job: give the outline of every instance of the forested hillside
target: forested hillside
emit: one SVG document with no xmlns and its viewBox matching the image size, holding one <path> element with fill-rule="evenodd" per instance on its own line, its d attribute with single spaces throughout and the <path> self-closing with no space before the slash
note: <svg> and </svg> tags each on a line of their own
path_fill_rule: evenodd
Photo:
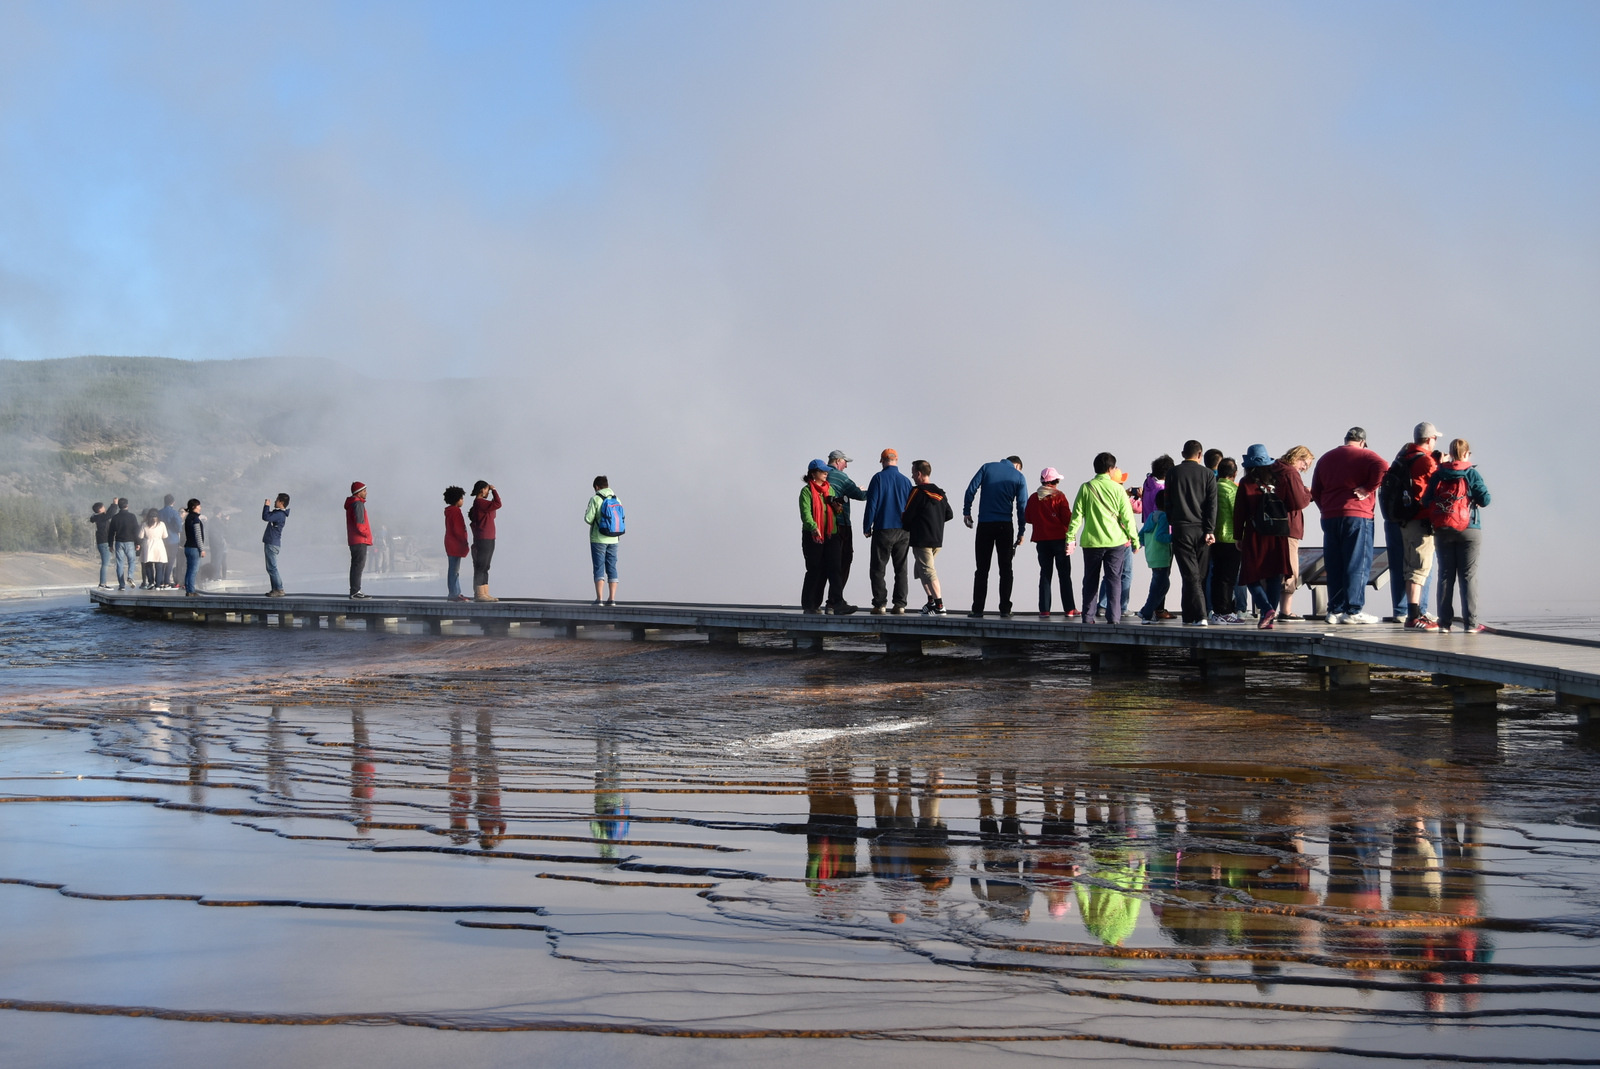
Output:
<svg viewBox="0 0 1600 1069">
<path fill-rule="evenodd" d="M 316 442 L 319 434 L 336 421 L 340 399 L 360 396 L 363 384 L 357 376 L 331 362 L 287 359 L 194 362 L 157 358 L 84 357 L 45 361 L 0 361 L 0 551 L 53 551 L 92 545 L 92 528 L 84 521 L 92 502 L 127 495 L 137 507 L 159 503 L 163 493 L 229 501 L 282 471 L 294 452 Z"/>
</svg>

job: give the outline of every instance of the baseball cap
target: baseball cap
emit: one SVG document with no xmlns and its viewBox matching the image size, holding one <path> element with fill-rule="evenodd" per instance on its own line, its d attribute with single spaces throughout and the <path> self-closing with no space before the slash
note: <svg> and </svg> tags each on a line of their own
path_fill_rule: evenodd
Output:
<svg viewBox="0 0 1600 1069">
<path fill-rule="evenodd" d="M 880 455 L 880 462 L 893 461 L 898 461 L 898 454 L 896 450 L 892 448 L 885 448 Z"/>
<path fill-rule="evenodd" d="M 1353 426 L 1346 432 L 1345 439 L 1346 442 L 1360 442 L 1364 443 L 1368 440 L 1366 431 L 1361 427 L 1357 426 Z"/>
<path fill-rule="evenodd" d="M 1040 482 L 1045 484 L 1059 481 L 1061 477 L 1054 467 L 1047 467 L 1040 473 Z"/>
<path fill-rule="evenodd" d="M 828 454 L 827 462 L 822 466 L 826 466 L 832 462 L 838 460 L 843 460 L 848 463 L 854 461 L 842 450 L 835 449 Z"/>
<path fill-rule="evenodd" d="M 1435 438 L 1439 437 L 1439 430 L 1430 422 L 1423 421 L 1415 426 L 1413 438 L 1414 442 L 1421 442 L 1429 438 Z"/>
<path fill-rule="evenodd" d="M 826 461 L 819 458 L 812 460 L 808 467 L 808 471 L 829 470 L 830 464 Z"/>
</svg>

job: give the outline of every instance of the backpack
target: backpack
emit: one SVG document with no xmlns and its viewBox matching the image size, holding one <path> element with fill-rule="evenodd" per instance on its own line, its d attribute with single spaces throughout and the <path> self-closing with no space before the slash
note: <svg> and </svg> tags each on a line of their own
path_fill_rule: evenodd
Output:
<svg viewBox="0 0 1600 1069">
<path fill-rule="evenodd" d="M 1459 477 L 1437 478 L 1430 490 L 1430 499 L 1425 518 L 1434 529 L 1445 528 L 1457 531 L 1466 530 L 1471 521 L 1471 501 L 1467 478 L 1463 475 Z"/>
<path fill-rule="evenodd" d="M 1288 538 L 1291 530 L 1289 508 L 1276 494 L 1275 484 L 1261 484 L 1262 492 L 1251 520 L 1255 529 L 1262 536 Z"/>
<path fill-rule="evenodd" d="M 1384 475 L 1378 489 L 1378 504 L 1385 519 L 1393 523 L 1403 524 L 1415 518 L 1420 507 L 1411 495 L 1411 470 L 1409 449 L 1403 449 Z"/>
<path fill-rule="evenodd" d="M 596 516 L 596 528 L 599 534 L 609 537 L 619 537 L 626 533 L 626 525 L 624 508 L 616 497 L 602 497 Z"/>
</svg>

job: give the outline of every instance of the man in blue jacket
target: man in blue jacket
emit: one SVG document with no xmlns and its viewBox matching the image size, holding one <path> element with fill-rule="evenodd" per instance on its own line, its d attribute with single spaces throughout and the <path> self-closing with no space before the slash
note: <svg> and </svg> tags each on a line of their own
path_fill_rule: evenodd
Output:
<svg viewBox="0 0 1600 1069">
<path fill-rule="evenodd" d="M 271 587 L 267 596 L 278 597 L 286 596 L 277 564 L 283 531 L 290 513 L 289 506 L 290 498 L 287 493 L 280 493 L 273 502 L 263 501 L 262 520 L 267 524 L 263 537 L 265 563 Z"/>
<path fill-rule="evenodd" d="M 1015 549 L 1023 540 L 1025 521 L 1025 506 L 1029 492 L 1019 456 L 1010 456 L 1004 460 L 983 465 L 970 482 L 964 497 L 964 522 L 969 528 L 974 526 L 972 507 L 975 496 L 982 490 L 976 533 L 976 567 L 973 586 L 973 606 L 969 616 L 982 617 L 986 600 L 991 553 L 998 558 L 1000 615 L 1003 619 L 1011 616 L 1013 579 L 1012 562 Z M 1014 510 L 1017 527 L 1013 533 L 1011 517 Z"/>
<path fill-rule="evenodd" d="M 864 532 L 871 540 L 870 578 L 873 598 L 872 615 L 882 615 L 889 611 L 896 615 L 904 614 L 908 593 L 907 559 L 910 546 L 909 532 L 903 527 L 903 511 L 912 489 L 912 482 L 898 470 L 898 452 L 891 448 L 882 450 L 880 458 L 882 469 L 869 483 L 864 510 Z M 892 611 L 887 608 L 886 565 L 892 556 L 894 564 L 895 579 Z"/>
</svg>

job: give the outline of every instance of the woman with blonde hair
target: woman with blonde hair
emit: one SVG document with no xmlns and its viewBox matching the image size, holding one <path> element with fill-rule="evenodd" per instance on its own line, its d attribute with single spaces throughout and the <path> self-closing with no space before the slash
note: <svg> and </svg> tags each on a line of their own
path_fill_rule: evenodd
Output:
<svg viewBox="0 0 1600 1069">
<path fill-rule="evenodd" d="M 1303 509 L 1311 502 L 1310 493 L 1303 480 L 1304 473 L 1310 470 L 1316 458 L 1312 450 L 1304 445 L 1295 445 L 1276 461 L 1278 495 L 1289 508 L 1289 524 L 1288 547 L 1290 572 L 1285 578 L 1276 617 L 1278 621 L 1296 621 L 1304 619 L 1292 612 L 1292 598 L 1300 583 L 1299 547 L 1304 535 Z"/>
</svg>

